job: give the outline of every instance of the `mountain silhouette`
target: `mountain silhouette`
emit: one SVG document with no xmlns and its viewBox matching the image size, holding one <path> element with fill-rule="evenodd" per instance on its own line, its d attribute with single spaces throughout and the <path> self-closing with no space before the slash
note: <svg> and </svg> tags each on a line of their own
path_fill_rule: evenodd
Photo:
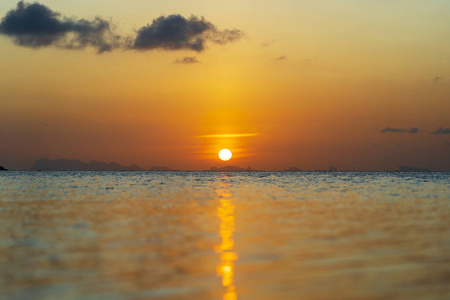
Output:
<svg viewBox="0 0 450 300">
<path fill-rule="evenodd" d="M 36 171 L 36 170 L 47 171 L 122 171 L 120 170 L 128 171 L 142 171 L 143 169 L 136 165 L 126 166 L 121 165 L 115 162 L 106 163 L 106 162 L 93 161 L 89 163 L 86 163 L 76 159 L 75 160 L 63 159 L 51 160 L 47 158 L 41 158 L 35 162 L 31 170 Z"/>
<path fill-rule="evenodd" d="M 9 170 L 5 168 L 1 166 L 0 166 L 0 171 L 7 171 Z"/>
<path fill-rule="evenodd" d="M 176 171 L 168 167 L 161 167 L 153 166 L 149 169 L 147 170 L 150 171 Z"/>
<path fill-rule="evenodd" d="M 331 165 L 328 171 L 329 172 L 337 172 L 338 171 L 336 167 L 332 166 Z"/>
<path fill-rule="evenodd" d="M 296 167 L 291 167 L 287 169 L 282 170 L 284 171 L 282 172 L 302 172 L 302 170 Z"/>
</svg>

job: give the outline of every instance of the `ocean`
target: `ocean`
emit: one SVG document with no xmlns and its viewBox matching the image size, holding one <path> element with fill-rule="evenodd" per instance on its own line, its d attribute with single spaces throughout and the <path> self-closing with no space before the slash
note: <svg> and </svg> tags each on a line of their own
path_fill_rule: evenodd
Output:
<svg viewBox="0 0 450 300">
<path fill-rule="evenodd" d="M 450 173 L 335 172 L 331 173 L 227 172 L 12 172 L 0 172 L 0 299 L 78 299 L 82 300 L 125 299 L 445 299 L 450 299 Z"/>
</svg>

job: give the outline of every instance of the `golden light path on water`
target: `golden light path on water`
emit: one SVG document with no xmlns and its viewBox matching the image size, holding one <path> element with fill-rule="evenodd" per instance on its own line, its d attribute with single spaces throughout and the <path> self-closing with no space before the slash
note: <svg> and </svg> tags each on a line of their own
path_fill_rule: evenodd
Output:
<svg viewBox="0 0 450 300">
<path fill-rule="evenodd" d="M 216 253 L 220 255 L 220 261 L 217 265 L 217 276 L 222 278 L 222 285 L 224 288 L 223 300 L 233 300 L 237 299 L 236 288 L 234 282 L 234 262 L 238 259 L 238 255 L 234 250 L 234 242 L 233 235 L 235 231 L 235 217 L 234 213 L 235 207 L 233 194 L 229 191 L 229 184 L 221 182 L 219 187 L 216 191 L 217 197 L 219 202 L 217 210 L 217 215 L 220 220 L 220 227 L 219 234 L 221 238 L 221 244 L 215 247 Z"/>
</svg>

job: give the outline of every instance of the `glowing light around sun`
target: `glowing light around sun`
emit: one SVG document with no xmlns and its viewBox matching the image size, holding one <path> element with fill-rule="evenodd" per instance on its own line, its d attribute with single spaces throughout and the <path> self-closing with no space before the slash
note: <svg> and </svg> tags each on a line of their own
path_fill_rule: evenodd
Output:
<svg viewBox="0 0 450 300">
<path fill-rule="evenodd" d="M 226 149 L 222 149 L 219 153 L 218 155 L 219 157 L 222 161 L 226 161 L 230 160 L 232 156 L 232 152 L 230 150 Z"/>
</svg>

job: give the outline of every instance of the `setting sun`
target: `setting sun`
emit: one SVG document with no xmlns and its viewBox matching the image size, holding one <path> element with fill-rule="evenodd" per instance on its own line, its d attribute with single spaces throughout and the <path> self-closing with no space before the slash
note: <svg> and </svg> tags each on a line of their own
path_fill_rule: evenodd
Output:
<svg viewBox="0 0 450 300">
<path fill-rule="evenodd" d="M 219 157 L 222 161 L 226 161 L 230 160 L 232 156 L 232 152 L 230 150 L 226 149 L 222 149 L 219 153 L 218 155 Z"/>
</svg>

